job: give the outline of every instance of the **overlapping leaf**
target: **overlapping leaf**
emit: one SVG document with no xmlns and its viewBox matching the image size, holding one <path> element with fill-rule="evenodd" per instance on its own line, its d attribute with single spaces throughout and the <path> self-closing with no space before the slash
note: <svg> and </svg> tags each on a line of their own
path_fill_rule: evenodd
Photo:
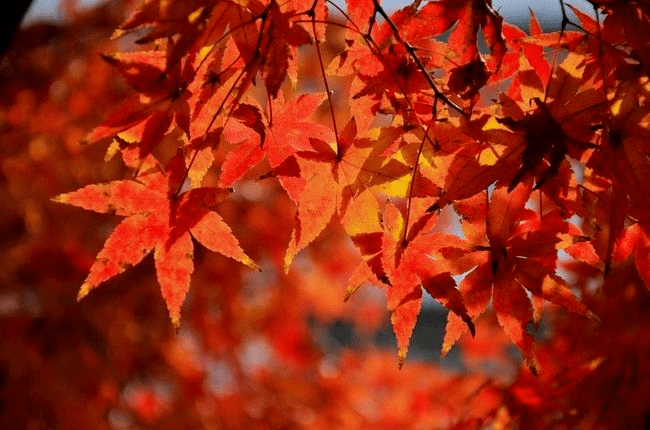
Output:
<svg viewBox="0 0 650 430">
<path fill-rule="evenodd" d="M 405 235 L 406 220 L 398 208 L 388 203 L 382 216 L 383 232 L 381 239 L 381 250 L 377 255 L 380 265 L 368 265 L 362 261 L 361 269 L 369 267 L 374 271 L 372 279 L 381 280 L 380 285 L 387 284 L 387 303 L 398 345 L 398 356 L 400 368 L 404 364 L 411 336 L 421 309 L 422 297 L 422 288 L 454 313 L 474 332 L 474 325 L 452 275 L 464 272 L 471 267 L 471 263 L 458 261 L 454 263 L 444 258 L 446 248 L 455 247 L 463 248 L 463 241 L 457 237 L 446 233 L 432 231 L 438 218 L 433 214 L 426 214 L 410 225 L 410 230 Z M 423 200 L 415 211 L 421 215 L 427 202 Z"/>
<path fill-rule="evenodd" d="M 524 207 L 531 193 L 530 181 L 519 185 L 510 193 L 504 188 L 494 189 L 488 208 L 477 200 L 459 207 L 460 212 L 468 214 L 466 232 L 469 238 L 481 239 L 480 231 L 485 231 L 487 242 L 474 243 L 474 251 L 483 254 L 482 261 L 461 283 L 460 289 L 468 304 L 468 308 L 474 318 L 485 311 L 490 302 L 490 297 L 499 322 L 512 341 L 522 349 L 531 371 L 536 372 L 537 367 L 529 325 L 536 323 L 541 314 L 540 301 L 531 302 L 527 295 L 526 290 L 538 299 L 545 299 L 582 315 L 594 317 L 571 291 L 566 281 L 556 274 L 558 250 L 579 243 L 580 232 L 578 228 L 561 219 L 556 212 L 551 212 L 540 219 Z M 457 316 L 450 314 L 442 353 L 447 352 L 462 333 L 462 325 Z M 472 234 L 478 229 L 479 235 Z M 485 221 L 485 227 L 480 226 Z"/>
</svg>

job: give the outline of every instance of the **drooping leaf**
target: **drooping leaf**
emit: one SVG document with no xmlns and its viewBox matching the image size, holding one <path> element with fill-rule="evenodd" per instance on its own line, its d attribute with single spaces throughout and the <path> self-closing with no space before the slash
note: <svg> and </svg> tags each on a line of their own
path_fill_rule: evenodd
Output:
<svg viewBox="0 0 650 430">
<path fill-rule="evenodd" d="M 180 308 L 188 290 L 193 267 L 192 256 L 193 249 L 192 236 L 208 248 L 239 261 L 253 268 L 257 268 L 254 262 L 243 253 L 231 231 L 218 214 L 209 209 L 225 198 L 231 191 L 226 189 L 200 188 L 178 195 L 179 179 L 186 168 L 180 152 L 169 163 L 165 172 L 158 171 L 140 176 L 137 181 L 117 181 L 105 184 L 90 185 L 74 192 L 57 196 L 54 201 L 70 204 L 103 213 L 114 213 L 127 217 L 113 232 L 98 255 L 79 293 L 79 300 L 102 283 L 138 263 L 153 250 L 158 280 L 174 326 L 180 325 Z"/>
<path fill-rule="evenodd" d="M 383 218 L 384 232 L 381 261 L 390 286 L 387 292 L 388 308 L 392 315 L 391 319 L 398 342 L 400 364 L 405 359 L 412 330 L 411 323 L 414 323 L 420 308 L 413 300 L 421 301 L 423 287 L 428 293 L 460 318 L 473 334 L 475 330 L 474 325 L 462 296 L 450 274 L 463 272 L 472 266 L 454 265 L 444 259 L 444 248 L 452 246 L 463 248 L 463 240 L 445 233 L 431 231 L 437 220 L 433 214 L 425 214 L 422 218 L 411 225 L 411 230 L 418 232 L 407 235 L 408 239 L 404 242 L 405 221 L 400 211 L 394 205 L 387 205 Z M 402 322 L 397 319 L 400 316 L 405 317 L 407 322 Z M 421 205 L 420 210 L 424 210 L 426 205 Z"/>
</svg>

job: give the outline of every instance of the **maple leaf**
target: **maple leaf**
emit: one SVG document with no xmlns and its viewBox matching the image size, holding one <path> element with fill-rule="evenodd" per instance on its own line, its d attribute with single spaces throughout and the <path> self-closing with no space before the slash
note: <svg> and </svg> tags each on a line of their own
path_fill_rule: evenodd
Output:
<svg viewBox="0 0 650 430">
<path fill-rule="evenodd" d="M 546 87 L 551 75 L 551 67 L 544 52 L 544 48 L 538 44 L 537 37 L 544 37 L 540 24 L 531 8 L 529 26 L 532 37 L 527 37 L 526 33 L 519 28 L 511 24 L 503 23 L 503 33 L 508 49 L 505 54 L 499 70 L 490 77 L 490 82 L 499 82 L 511 78 L 512 82 L 505 93 L 511 98 L 518 101 L 527 100 L 539 95 L 538 91 Z"/>
<path fill-rule="evenodd" d="M 177 327 L 180 323 L 180 308 L 188 290 L 193 269 L 193 237 L 207 248 L 257 269 L 256 264 L 243 252 L 228 226 L 218 214 L 210 209 L 232 192 L 228 189 L 208 188 L 199 188 L 177 195 L 185 170 L 182 153 L 178 153 L 170 160 L 164 173 L 159 170 L 140 175 L 136 180 L 115 181 L 103 184 L 89 185 L 76 191 L 54 197 L 55 201 L 102 213 L 113 213 L 126 217 L 116 228 L 104 244 L 78 294 L 79 300 L 102 283 L 138 263 L 153 250 L 158 281 L 173 324 Z"/>
<path fill-rule="evenodd" d="M 624 2 L 607 2 L 597 2 L 602 3 L 607 15 L 604 24 L 607 33 L 611 32 L 616 34 L 618 40 L 624 40 L 627 45 L 632 49 L 632 57 L 638 59 L 642 64 L 646 71 L 650 68 L 650 50 L 644 32 L 648 22 L 648 5 L 644 3 L 638 4 L 627 4 Z"/>
<path fill-rule="evenodd" d="M 267 157 L 272 169 L 277 170 L 286 165 L 289 158 L 295 158 L 296 151 L 307 151 L 312 150 L 311 140 L 316 139 L 327 142 L 334 140 L 333 132 L 327 127 L 313 120 L 312 117 L 317 109 L 327 97 L 324 93 L 304 94 L 290 100 L 285 100 L 281 91 L 277 98 L 272 101 L 272 117 L 267 119 L 267 131 L 262 148 Z M 281 184 L 295 203 L 298 196 L 297 192 L 304 184 L 304 179 L 282 174 L 277 174 Z"/>
<path fill-rule="evenodd" d="M 301 18 L 305 19 L 309 16 L 315 21 L 319 21 L 314 37 L 322 36 L 323 30 L 322 24 L 326 19 L 327 10 L 322 2 L 296 0 L 279 3 L 273 0 L 266 5 L 257 1 L 249 1 L 247 5 L 232 16 L 230 24 L 239 27 L 239 31 L 232 32 L 232 37 L 245 64 L 243 81 L 252 82 L 258 73 L 263 77 L 266 88 L 272 98 L 276 97 L 281 86 L 288 74 L 292 80 L 296 82 L 295 70 L 291 70 L 290 65 L 297 54 L 297 47 L 312 42 L 312 36 L 304 23 L 299 22 Z M 259 26 L 250 24 L 259 20 Z"/>
<path fill-rule="evenodd" d="M 405 136 L 398 127 L 380 130 L 371 128 L 364 136 L 358 136 L 356 121 L 353 117 L 340 134 L 337 143 L 329 144 L 319 139 L 310 139 L 312 150 L 295 152 L 296 168 L 292 172 L 300 171 L 300 177 L 284 177 L 280 174 L 280 180 L 296 180 L 284 186 L 295 186 L 286 190 L 299 207 L 294 233 L 287 255 L 292 257 L 295 252 L 305 246 L 320 233 L 335 212 L 340 222 L 360 250 L 364 259 L 376 258 L 379 251 L 375 237 L 384 233 L 379 223 L 379 194 L 390 195 L 404 198 L 423 197 L 436 194 L 439 189 L 425 176 L 412 177 L 414 167 L 387 156 Z M 411 149 L 400 153 L 408 163 Z M 358 269 L 358 274 L 367 273 L 363 263 Z M 302 236 L 304 226 L 310 233 L 306 238 Z"/>
<path fill-rule="evenodd" d="M 637 223 L 624 230 L 619 236 L 614 249 L 613 260 L 616 262 L 621 262 L 626 259 L 629 255 L 633 254 L 634 261 L 638 271 L 646 286 L 650 290 L 650 268 L 647 263 L 650 255 L 650 237 L 649 230 L 647 225 L 642 225 Z"/>
<path fill-rule="evenodd" d="M 502 32 L 502 25 L 503 19 L 492 7 L 491 0 L 440 0 L 427 3 L 415 16 L 411 17 L 400 24 L 400 34 L 404 34 L 407 41 L 413 37 L 421 38 L 437 36 L 453 28 L 449 36 L 448 43 L 459 55 L 455 63 L 461 66 L 479 60 L 480 56 L 477 45 L 479 28 L 481 28 L 492 55 L 490 62 L 493 71 L 498 69 L 506 51 L 506 47 Z"/>
<path fill-rule="evenodd" d="M 497 120 L 508 126 L 514 131 L 523 131 L 526 146 L 521 156 L 521 164 L 517 172 L 508 185 L 508 190 L 512 191 L 525 175 L 533 172 L 548 157 L 548 166 L 541 174 L 535 185 L 535 189 L 539 188 L 551 177 L 556 175 L 569 150 L 569 137 L 561 126 L 554 118 L 546 105 L 538 98 L 533 98 L 537 108 L 532 114 L 527 114 L 522 120 L 514 120 L 508 117 Z M 539 133 L 543 129 L 545 133 Z"/>
<path fill-rule="evenodd" d="M 565 280 L 556 275 L 557 251 L 573 244 L 572 237 L 579 237 L 581 231 L 560 218 L 557 211 L 550 212 L 540 219 L 524 208 L 531 192 L 530 181 L 518 185 L 510 192 L 504 187 L 496 188 L 493 192 L 489 207 L 475 200 L 469 205 L 456 207 L 463 212 L 468 211 L 467 221 L 480 224 L 485 219 L 485 226 L 468 226 L 463 229 L 473 237 L 481 241 L 481 231 L 485 231 L 488 240 L 486 245 L 484 241 L 474 244 L 474 251 L 483 254 L 483 261 L 461 281 L 460 290 L 465 298 L 470 315 L 475 318 L 485 311 L 490 302 L 490 297 L 499 322 L 510 339 L 523 351 L 527 363 L 533 374 L 538 370 L 533 349 L 533 340 L 527 326 L 539 320 L 541 313 L 541 300 L 535 300 L 535 310 L 526 293 L 527 289 L 536 299 L 544 299 L 559 305 L 573 312 L 597 319 L 573 294 Z M 450 313 L 442 353 L 447 353 L 464 330 L 458 317 Z"/>
<path fill-rule="evenodd" d="M 264 157 L 263 144 L 265 140 L 266 130 L 262 115 L 258 106 L 242 103 L 235 110 L 230 118 L 238 119 L 235 121 L 228 121 L 223 131 L 223 136 L 226 141 L 235 145 L 228 153 L 221 167 L 221 174 L 219 180 L 219 187 L 229 187 L 244 176 L 248 171 L 259 163 Z"/>
<path fill-rule="evenodd" d="M 145 157 L 167 131 L 173 120 L 189 136 L 190 110 L 188 99 L 191 94 L 186 89 L 194 74 L 191 58 L 186 61 L 183 68 L 179 65 L 170 71 L 166 71 L 166 51 L 160 50 L 124 53 L 104 54 L 102 58 L 117 69 L 131 86 L 139 92 L 122 103 L 103 124 L 94 129 L 85 139 L 90 143 L 97 142 L 132 127 L 147 119 L 141 143 L 142 151 L 141 159 Z"/>
<path fill-rule="evenodd" d="M 356 31 L 347 31 L 352 38 L 346 39 L 347 49 L 327 68 L 332 75 L 343 76 L 354 74 L 354 79 L 350 87 L 351 97 L 356 102 L 351 105 L 351 112 L 361 127 L 366 128 L 378 112 L 386 113 L 390 112 L 408 119 L 413 108 L 413 101 L 429 90 L 433 90 L 433 97 L 428 97 L 428 106 L 435 100 L 443 100 L 447 105 L 464 114 L 461 109 L 442 94 L 434 82 L 429 70 L 442 67 L 448 59 L 444 52 L 450 51 L 447 45 L 431 38 L 432 34 L 427 33 L 433 26 L 422 27 L 423 20 L 418 20 L 419 12 L 415 3 L 396 12 L 389 17 L 377 1 L 350 2 L 350 22 Z M 377 12 L 387 21 L 379 25 L 374 26 Z M 369 28 L 363 33 L 359 30 L 364 27 L 369 19 Z"/>
<path fill-rule="evenodd" d="M 512 133 L 498 123 L 488 114 L 470 121 L 465 127 L 436 124 L 436 134 L 437 141 L 442 150 L 436 183 L 440 184 L 442 191 L 436 202 L 429 207 L 427 211 L 438 211 L 451 202 L 468 198 L 473 196 L 495 183 L 502 182 L 508 173 L 514 169 L 523 150 L 523 146 L 520 140 L 513 139 Z"/>
<path fill-rule="evenodd" d="M 526 93 L 537 108 L 532 112 L 525 113 L 516 101 L 502 93 L 501 100 L 504 117 L 498 118 L 485 115 L 469 122 L 464 131 L 478 141 L 462 146 L 451 163 L 447 163 L 449 173 L 443 186 L 444 194 L 429 210 L 438 210 L 454 200 L 470 197 L 496 182 L 500 184 L 509 180 L 508 187 L 511 191 L 526 175 L 535 174 L 539 176 L 535 188 L 541 187 L 549 178 L 558 176 L 561 168 L 565 171 L 569 168 L 565 160 L 568 154 L 578 159 L 584 151 L 593 147 L 594 129 L 601 113 L 598 109 L 604 106 L 601 92 L 591 89 L 582 89 L 584 83 L 576 77 L 581 66 L 575 56 L 569 55 L 548 84 L 547 91 L 549 102 L 545 102 L 539 97 L 545 97 L 541 84 L 530 87 Z M 571 180 L 572 174 L 562 174 L 564 178 Z M 575 94 L 576 97 L 568 98 L 568 94 Z"/>
<path fill-rule="evenodd" d="M 452 265 L 443 258 L 443 249 L 455 246 L 462 247 L 464 242 L 457 237 L 449 234 L 431 231 L 437 220 L 437 216 L 431 213 L 425 214 L 411 225 L 409 233 L 405 236 L 406 221 L 397 207 L 387 203 L 383 218 L 384 232 L 382 240 L 382 268 L 385 274 L 377 277 L 385 279 L 389 286 L 387 290 L 387 305 L 391 315 L 391 320 L 398 344 L 398 358 L 400 368 L 404 364 L 411 336 L 421 309 L 422 295 L 422 288 L 460 318 L 474 334 L 474 324 L 465 305 L 463 297 L 456 287 L 452 274 L 458 274 L 467 270 L 472 266 Z M 419 203 L 420 212 L 424 210 L 426 202 Z"/>
<path fill-rule="evenodd" d="M 166 40 L 170 45 L 168 50 L 165 71 L 173 69 L 181 60 L 184 56 L 196 49 L 195 45 L 197 41 L 203 38 L 206 25 L 209 21 L 211 31 L 221 24 L 220 20 L 210 20 L 211 15 L 222 13 L 224 8 L 236 7 L 230 1 L 227 5 L 201 0 L 189 0 L 171 7 L 170 3 L 162 4 L 156 0 L 147 0 L 124 21 L 113 34 L 113 38 L 121 37 L 125 34 L 140 29 L 146 29 L 148 34 L 139 37 L 136 43 L 141 44 L 146 44 L 157 41 Z"/>
<path fill-rule="evenodd" d="M 246 131 L 242 130 L 231 132 L 230 139 L 245 138 L 225 161 L 223 171 L 229 175 L 223 179 L 224 183 L 230 183 L 232 179 L 240 177 L 249 169 L 266 155 L 272 168 L 272 175 L 276 176 L 289 196 L 299 207 L 296 224 L 285 260 L 285 269 L 287 270 L 295 254 L 318 235 L 332 216 L 336 200 L 322 199 L 323 195 L 333 191 L 325 186 L 330 174 L 319 162 L 311 159 L 309 152 L 321 150 L 326 154 L 327 141 L 333 140 L 332 133 L 327 127 L 309 120 L 318 106 L 325 100 L 325 94 L 315 94 L 303 95 L 285 103 L 282 91 L 272 103 L 273 117 L 268 119 L 269 123 L 263 141 L 259 129 L 250 128 Z M 315 193 L 322 197 L 318 200 L 310 196 Z M 316 208 L 307 203 L 307 199 L 320 207 Z M 242 157 L 252 163 L 241 163 Z M 322 155 L 324 162 L 333 161 Z M 251 138 L 251 133 L 257 134 L 258 138 Z M 303 153 L 304 157 L 296 156 Z"/>
<path fill-rule="evenodd" d="M 353 145 L 357 134 L 356 124 L 353 118 L 341 133 L 337 140 L 337 147 L 335 151 L 327 142 L 314 138 L 310 139 L 311 151 L 296 151 L 296 158 L 302 177 L 306 179 L 306 185 L 293 193 L 297 198 L 296 203 L 298 207 L 296 221 L 285 257 L 285 271 L 289 267 L 296 253 L 316 238 L 325 227 L 335 212 L 343 217 L 351 202 L 352 198 L 350 186 L 355 182 L 363 160 L 371 150 L 366 148 L 365 154 Z M 356 215 L 365 218 L 368 214 L 360 213 Z M 342 160 L 353 160 L 352 164 Z"/>
<path fill-rule="evenodd" d="M 616 243 L 623 235 L 626 218 L 631 217 L 646 224 L 650 219 L 650 204 L 644 194 L 640 192 L 650 180 L 650 163 L 647 156 L 650 151 L 647 139 L 650 134 L 648 127 L 648 112 L 640 108 L 639 98 L 644 91 L 632 84 L 621 84 L 609 109 L 609 116 L 605 122 L 605 144 L 601 144 L 598 151 L 594 151 L 587 163 L 587 183 L 591 189 L 601 192 L 603 178 L 610 183 L 606 186 L 611 189 L 611 199 L 608 203 L 609 207 L 609 233 L 605 261 L 605 273 L 608 274 L 611 268 L 612 256 Z M 645 269 L 645 262 L 638 267 L 641 274 Z M 632 237 L 638 236 L 635 232 Z"/>
</svg>

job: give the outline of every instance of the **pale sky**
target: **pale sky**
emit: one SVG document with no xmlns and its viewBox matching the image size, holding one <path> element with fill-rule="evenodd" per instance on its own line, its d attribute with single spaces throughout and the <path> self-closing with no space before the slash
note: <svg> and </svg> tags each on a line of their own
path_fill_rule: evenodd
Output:
<svg viewBox="0 0 650 430">
<path fill-rule="evenodd" d="M 58 8 L 59 0 L 33 0 L 33 1 L 22 23 L 27 23 L 41 20 L 56 21 L 59 17 Z M 105 0 L 79 0 L 80 5 L 89 5 L 89 6 L 105 2 Z"/>
</svg>

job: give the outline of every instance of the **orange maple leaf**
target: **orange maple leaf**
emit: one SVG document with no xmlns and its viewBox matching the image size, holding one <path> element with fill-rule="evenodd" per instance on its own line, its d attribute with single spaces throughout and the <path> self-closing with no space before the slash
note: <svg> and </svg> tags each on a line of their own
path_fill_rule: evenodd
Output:
<svg viewBox="0 0 650 430">
<path fill-rule="evenodd" d="M 102 124 L 94 129 L 86 138 L 87 143 L 94 143 L 114 136 L 118 133 L 131 129 L 140 142 L 138 145 L 140 158 L 144 159 L 160 142 L 169 129 L 173 121 L 189 138 L 190 132 L 190 107 L 188 100 L 191 94 L 187 89 L 187 84 L 195 74 L 191 61 L 186 61 L 183 67 L 179 65 L 170 71 L 166 71 L 166 55 L 164 51 L 143 51 L 131 53 L 118 53 L 102 56 L 108 63 L 116 67 L 130 85 L 140 93 L 126 99 Z M 143 122 L 143 128 L 135 128 Z"/>
<path fill-rule="evenodd" d="M 486 246 L 483 241 L 474 245 L 474 252 L 484 253 L 482 262 L 461 281 L 460 290 L 466 300 L 468 309 L 474 318 L 484 312 L 491 299 L 499 322 L 510 339 L 522 350 L 530 370 L 536 372 L 537 366 L 533 348 L 533 340 L 527 325 L 540 319 L 542 298 L 559 305 L 573 312 L 596 319 L 586 306 L 575 297 L 566 282 L 556 274 L 557 250 L 572 245 L 572 237 L 580 236 L 579 229 L 560 218 L 557 211 L 551 211 L 540 218 L 524 207 L 531 193 L 531 179 L 508 192 L 505 187 L 494 189 L 489 206 L 479 204 L 478 209 L 469 205 L 457 208 L 469 212 L 471 223 L 485 221 L 485 226 L 465 227 L 468 237 L 480 238 L 480 232 L 485 231 L 488 241 Z M 464 330 L 464 324 L 457 316 L 450 313 L 443 348 L 443 354 L 449 351 Z M 528 298 L 526 289 L 534 296 L 534 303 Z"/>
<path fill-rule="evenodd" d="M 154 167 L 136 179 L 89 185 L 73 192 L 57 196 L 53 200 L 102 213 L 113 213 L 126 217 L 115 229 L 98 255 L 77 295 L 80 300 L 102 283 L 138 263 L 153 250 L 158 281 L 173 324 L 178 327 L 180 320 L 180 308 L 188 290 L 193 269 L 193 237 L 207 248 L 257 269 L 257 265 L 243 252 L 229 227 L 217 213 L 209 209 L 225 198 L 232 190 L 213 188 L 196 188 L 182 194 L 176 194 L 184 178 L 185 166 L 180 151 L 168 164 L 164 172 L 152 163 Z"/>
<path fill-rule="evenodd" d="M 411 225 L 407 235 L 404 235 L 406 221 L 399 209 L 391 204 L 387 204 L 383 218 L 384 230 L 381 262 L 384 273 L 378 276 L 391 286 L 387 290 L 387 303 L 391 316 L 391 322 L 397 339 L 399 367 L 403 366 L 414 327 L 421 308 L 423 288 L 444 306 L 457 315 L 467 326 L 470 332 L 474 333 L 475 327 L 452 275 L 464 272 L 471 267 L 460 264 L 455 266 L 449 265 L 450 261 L 444 258 L 444 249 L 453 246 L 462 247 L 462 239 L 446 233 L 431 231 L 437 222 L 437 216 L 431 213 L 427 213 Z M 419 206 L 423 210 L 427 201 L 422 201 Z"/>
</svg>

